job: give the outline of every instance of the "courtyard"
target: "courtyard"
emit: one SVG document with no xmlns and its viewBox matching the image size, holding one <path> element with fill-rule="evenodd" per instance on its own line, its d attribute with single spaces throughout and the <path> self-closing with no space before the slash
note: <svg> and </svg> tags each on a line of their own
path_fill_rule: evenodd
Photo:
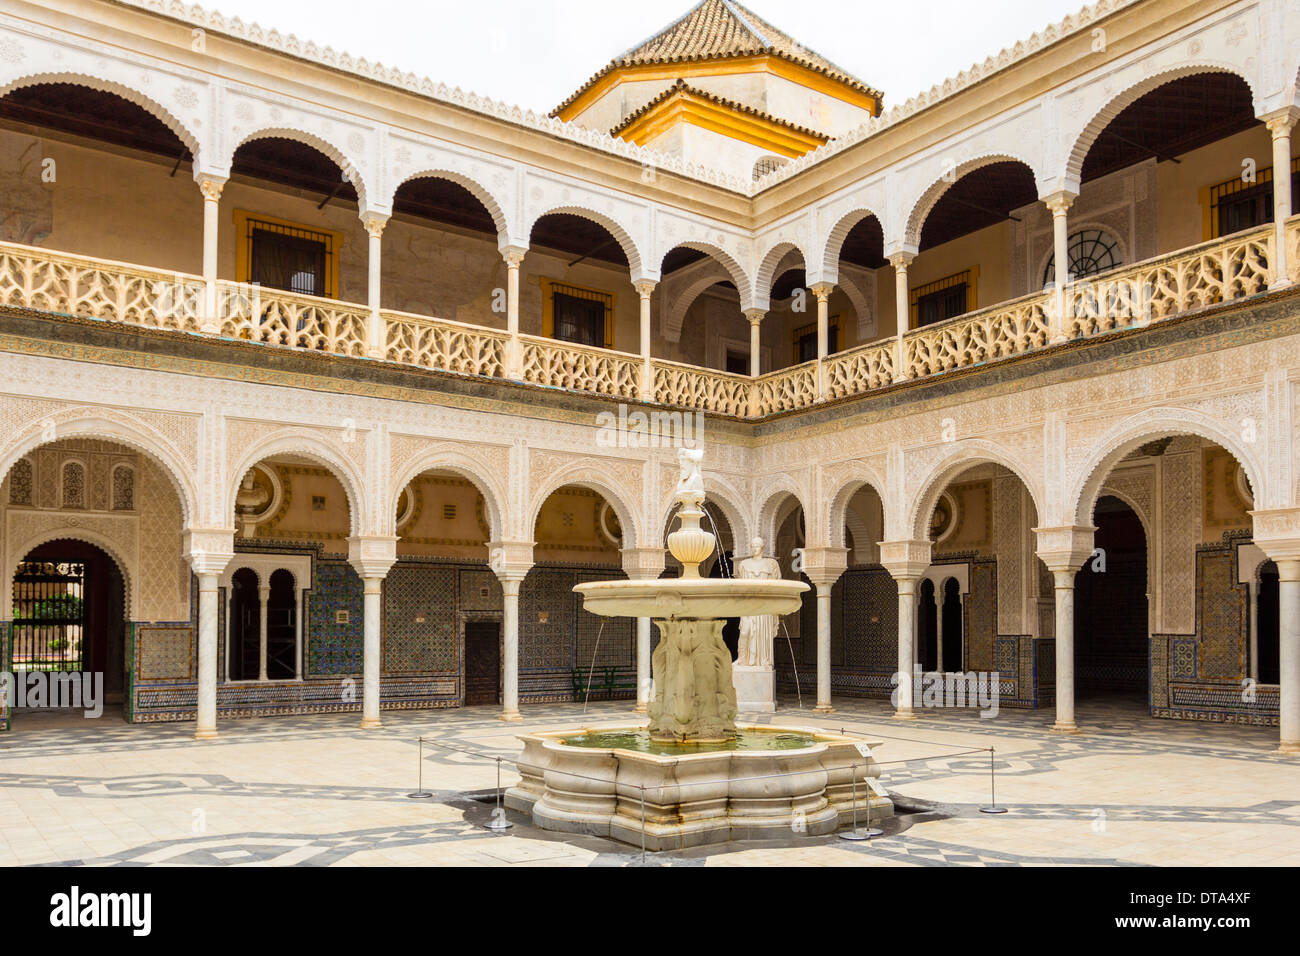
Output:
<svg viewBox="0 0 1300 956">
<path fill-rule="evenodd" d="M 512 827 L 496 833 L 483 827 L 492 820 L 499 755 L 503 788 L 519 779 L 509 760 L 521 750 L 515 734 L 636 719 L 628 701 L 527 706 L 519 723 L 502 723 L 495 707 L 384 713 L 382 729 L 362 731 L 351 714 L 226 721 L 215 741 L 195 742 L 192 723 L 126 724 L 111 709 L 97 721 L 66 712 L 18 712 L 0 748 L 0 865 L 595 866 L 639 866 L 639 850 L 603 838 L 547 833 L 521 814 L 505 814 Z M 1151 719 L 1138 702 L 1084 699 L 1078 706 L 1079 736 L 1051 733 L 1052 711 L 1003 711 L 993 720 L 980 719 L 977 711 L 923 711 L 916 721 L 896 721 L 886 700 L 839 701 L 830 715 L 801 710 L 792 698 L 776 714 L 743 715 L 747 720 L 841 730 L 881 742 L 872 751 L 899 812 L 872 841 L 848 842 L 834 835 L 742 842 L 647 854 L 647 864 L 661 866 L 1113 866 L 1190 865 L 1283 866 L 1300 864 L 1300 802 L 1293 759 L 1277 754 L 1276 728 Z M 989 757 L 995 748 L 998 817 L 978 812 L 990 802 Z M 423 785 L 433 796 L 413 800 L 423 736 Z"/>
</svg>

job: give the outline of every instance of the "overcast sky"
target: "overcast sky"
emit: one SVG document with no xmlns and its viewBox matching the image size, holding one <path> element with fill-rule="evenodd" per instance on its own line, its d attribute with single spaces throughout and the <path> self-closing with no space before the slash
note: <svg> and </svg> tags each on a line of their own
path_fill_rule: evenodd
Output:
<svg viewBox="0 0 1300 956">
<path fill-rule="evenodd" d="M 693 6 L 695 0 L 436 0 L 202 0 L 209 8 L 395 67 L 514 104 L 547 113 L 611 59 L 662 29 Z M 1083 0 L 951 0 L 752 0 L 746 7 L 884 94 L 888 108 L 1078 10 Z"/>
</svg>

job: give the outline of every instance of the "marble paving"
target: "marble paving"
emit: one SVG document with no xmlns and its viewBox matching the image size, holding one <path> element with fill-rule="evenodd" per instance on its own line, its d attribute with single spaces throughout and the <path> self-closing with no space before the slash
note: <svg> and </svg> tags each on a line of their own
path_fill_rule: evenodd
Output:
<svg viewBox="0 0 1300 956">
<path fill-rule="evenodd" d="M 110 712 L 97 721 L 57 712 L 16 713 L 12 732 L 0 735 L 0 865 L 332 865 L 638 866 L 639 851 L 601 838 L 548 834 L 509 812 L 510 830 L 489 832 L 499 766 L 502 787 L 516 782 L 509 760 L 519 749 L 514 733 L 636 718 L 623 702 L 524 707 L 524 722 L 505 725 L 491 708 L 385 713 L 383 729 L 362 732 L 354 715 L 223 721 L 218 741 L 195 742 L 190 724 L 129 725 Z M 838 729 L 881 740 L 882 779 L 903 810 L 868 843 L 795 834 L 781 841 L 743 842 L 647 856 L 648 864 L 677 866 L 816 865 L 939 866 L 1300 864 L 1300 758 L 1278 755 L 1275 729 L 1150 719 L 1138 705 L 1080 702 L 1078 737 L 1050 733 L 1051 713 L 1005 711 L 990 721 L 971 711 L 928 711 L 912 722 L 892 721 L 885 701 L 842 701 L 831 715 L 804 712 L 788 701 L 776 714 L 750 715 L 747 720 Z M 995 751 L 997 803 L 1010 811 L 997 817 L 978 812 L 990 799 L 990 746 Z M 431 798 L 411 800 L 424 736 L 423 782 Z"/>
</svg>

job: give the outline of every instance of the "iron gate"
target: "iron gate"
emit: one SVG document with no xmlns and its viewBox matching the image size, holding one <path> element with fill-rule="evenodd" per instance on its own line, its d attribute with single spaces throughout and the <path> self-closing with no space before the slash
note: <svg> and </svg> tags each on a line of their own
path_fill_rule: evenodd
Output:
<svg viewBox="0 0 1300 956">
<path fill-rule="evenodd" d="M 86 566 L 82 561 L 25 561 L 18 565 L 13 584 L 12 670 L 80 671 L 84 669 L 83 652 L 86 633 Z"/>
</svg>

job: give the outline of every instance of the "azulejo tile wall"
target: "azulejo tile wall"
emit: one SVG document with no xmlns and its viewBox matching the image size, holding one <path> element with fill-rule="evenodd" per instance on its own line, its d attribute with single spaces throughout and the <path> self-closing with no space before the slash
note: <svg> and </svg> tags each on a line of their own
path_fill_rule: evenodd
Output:
<svg viewBox="0 0 1300 956">
<path fill-rule="evenodd" d="M 531 570 L 522 585 L 520 599 L 520 642 L 519 691 L 521 702 L 572 701 L 574 671 L 589 671 L 594 662 L 598 682 L 609 668 L 622 675 L 635 674 L 635 625 L 631 619 L 602 619 L 586 611 L 572 588 L 580 582 L 625 579 L 620 569 L 594 567 L 546 565 Z M 634 685 L 612 694 L 593 693 L 592 697 L 635 697 Z"/>
</svg>

